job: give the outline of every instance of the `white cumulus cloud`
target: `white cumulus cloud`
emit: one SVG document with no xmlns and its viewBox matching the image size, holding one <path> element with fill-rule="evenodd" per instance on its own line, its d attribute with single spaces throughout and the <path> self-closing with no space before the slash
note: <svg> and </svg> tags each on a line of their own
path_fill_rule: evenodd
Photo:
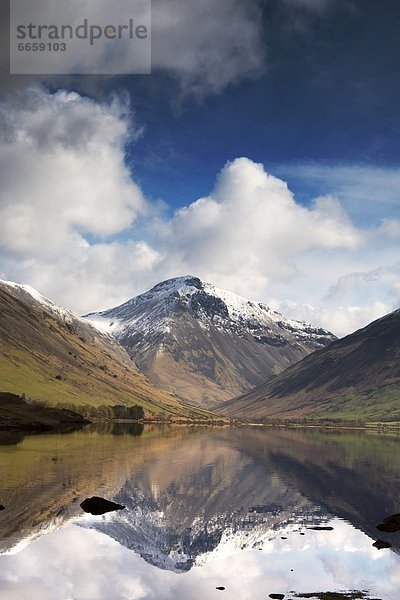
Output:
<svg viewBox="0 0 400 600">
<path fill-rule="evenodd" d="M 330 250 L 339 249 L 353 249 L 363 245 L 364 235 L 354 227 L 338 202 L 332 197 L 318 198 L 310 209 L 295 203 L 294 196 L 283 181 L 267 173 L 262 166 L 246 158 L 239 158 L 226 165 L 220 174 L 215 188 L 212 194 L 178 211 L 164 231 L 165 259 L 160 265 L 170 271 L 168 265 L 178 263 L 181 271 L 188 271 L 217 280 L 219 284 L 244 295 L 259 297 L 274 283 L 291 280 L 296 274 L 296 256 L 314 248 Z"/>
<path fill-rule="evenodd" d="M 103 297 L 119 298 L 121 276 L 132 277 L 134 273 L 151 266 L 158 254 L 143 241 L 111 242 L 108 237 L 128 229 L 138 216 L 146 215 L 149 207 L 140 189 L 132 179 L 124 161 L 124 145 L 129 138 L 138 134 L 131 126 L 129 105 L 123 96 L 103 105 L 75 93 L 60 91 L 52 95 L 42 88 L 33 88 L 14 95 L 11 102 L 0 104 L 0 176 L 2 183 L 0 191 L 0 229 L 1 269 L 4 274 L 23 281 L 29 281 L 59 301 L 63 301 L 77 308 L 85 308 L 87 304 Z"/>
<path fill-rule="evenodd" d="M 130 226 L 138 214 L 145 210 L 145 203 L 141 190 L 134 184 L 125 165 L 123 148 L 129 133 L 128 107 L 119 99 L 104 106 L 71 92 L 60 91 L 52 95 L 40 88 L 20 92 L 11 103 L 0 104 L 0 176 L 2 183 L 0 191 L 0 246 L 5 250 L 27 255 L 33 250 L 40 251 L 43 256 L 53 256 L 63 250 L 65 243 L 73 238 L 77 244 L 83 231 L 100 237 L 114 234 Z"/>
<path fill-rule="evenodd" d="M 342 198 L 330 187 L 328 195 L 318 197 L 308 207 L 299 203 L 284 181 L 267 172 L 263 166 L 247 158 L 239 158 L 223 166 L 212 192 L 179 210 L 170 218 L 163 218 L 143 193 L 126 166 L 125 144 L 142 133 L 135 127 L 129 103 L 123 96 L 101 103 L 73 92 L 60 91 L 51 93 L 40 87 L 16 93 L 0 105 L 0 177 L 0 277 L 32 285 L 56 302 L 81 313 L 107 308 L 125 300 L 166 278 L 190 273 L 252 299 L 264 301 L 294 318 L 306 319 L 342 335 L 397 307 L 400 301 L 400 273 L 395 258 L 398 246 L 399 220 L 386 214 L 367 227 L 355 224 Z"/>
</svg>

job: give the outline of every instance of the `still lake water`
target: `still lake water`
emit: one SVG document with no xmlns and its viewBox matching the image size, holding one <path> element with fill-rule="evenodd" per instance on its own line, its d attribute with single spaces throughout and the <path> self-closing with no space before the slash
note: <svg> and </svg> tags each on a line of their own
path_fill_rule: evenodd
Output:
<svg viewBox="0 0 400 600">
<path fill-rule="evenodd" d="M 400 511 L 400 437 L 393 435 L 259 428 L 222 429 L 134 427 L 91 429 L 60 435 L 17 436 L 3 433 L 0 438 L 0 502 L 7 508 L 0 513 L 0 600 L 117 600 L 121 599 L 228 600 L 267 600 L 270 594 L 285 594 L 285 599 L 303 597 L 311 592 L 365 590 L 365 598 L 400 600 L 400 532 L 385 535 L 375 528 L 384 518 Z M 99 495 L 125 505 L 127 509 L 96 517 L 85 514 L 79 506 L 85 496 Z M 371 545 L 379 538 L 389 542 L 393 547 L 379 550 Z M 333 530 L 313 530 L 315 526 Z"/>
</svg>

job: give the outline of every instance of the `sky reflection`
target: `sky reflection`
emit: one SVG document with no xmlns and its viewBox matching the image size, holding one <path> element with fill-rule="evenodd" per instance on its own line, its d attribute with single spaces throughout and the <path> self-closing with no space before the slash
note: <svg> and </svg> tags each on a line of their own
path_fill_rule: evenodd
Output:
<svg viewBox="0 0 400 600">
<path fill-rule="evenodd" d="M 300 536 L 298 531 L 285 532 L 289 540 L 265 539 L 262 550 L 246 550 L 239 553 L 235 546 L 222 540 L 220 545 L 204 559 L 202 566 L 195 566 L 188 573 L 178 574 L 153 567 L 136 554 L 102 533 L 70 524 L 34 542 L 17 554 L 3 556 L 1 560 L 0 587 L 0 598 L 6 600 L 59 600 L 138 599 L 192 600 L 214 598 L 250 600 L 263 600 L 271 593 L 283 593 L 290 599 L 289 591 L 308 592 L 312 591 L 366 589 L 386 600 L 395 600 L 395 590 L 399 590 L 400 582 L 397 556 L 387 550 L 378 551 L 372 547 L 372 540 L 343 521 L 335 519 L 330 523 L 335 529 L 331 532 L 306 531 L 304 536 Z M 216 586 L 225 586 L 225 591 L 216 590 Z"/>
</svg>

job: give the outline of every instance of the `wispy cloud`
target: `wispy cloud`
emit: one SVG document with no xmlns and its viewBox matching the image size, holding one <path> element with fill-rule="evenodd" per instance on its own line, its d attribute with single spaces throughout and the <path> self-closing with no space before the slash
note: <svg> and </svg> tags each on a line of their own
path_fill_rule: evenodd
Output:
<svg viewBox="0 0 400 600">
<path fill-rule="evenodd" d="M 305 189 L 309 196 L 314 197 L 322 193 L 335 195 L 349 212 L 360 221 L 377 223 L 377 220 L 388 218 L 392 219 L 396 214 L 400 217 L 400 166 L 380 166 L 359 163 L 347 164 L 319 162 L 304 162 L 288 164 L 274 165 L 274 171 L 283 177 L 290 178 L 293 184 Z"/>
</svg>

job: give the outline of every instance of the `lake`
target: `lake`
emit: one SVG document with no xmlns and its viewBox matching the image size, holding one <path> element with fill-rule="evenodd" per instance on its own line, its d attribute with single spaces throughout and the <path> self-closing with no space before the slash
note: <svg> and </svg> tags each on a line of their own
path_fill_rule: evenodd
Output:
<svg viewBox="0 0 400 600">
<path fill-rule="evenodd" d="M 8 433 L 0 434 L 0 503 L 6 507 L 0 513 L 0 600 L 117 600 L 121 599 L 200 600 L 266 600 L 270 597 L 299 598 L 376 598 L 392 600 L 400 599 L 400 532 L 384 533 L 375 528 L 386 517 L 400 512 L 400 468 L 399 435 L 279 428 L 201 428 L 105 425 L 65 434 L 26 436 Z M 123 504 L 127 508 L 100 516 L 87 515 L 79 506 L 83 499 L 95 495 Z M 379 549 L 372 545 L 380 538 L 392 547 Z M 321 594 L 336 591 L 344 595 Z"/>
</svg>

